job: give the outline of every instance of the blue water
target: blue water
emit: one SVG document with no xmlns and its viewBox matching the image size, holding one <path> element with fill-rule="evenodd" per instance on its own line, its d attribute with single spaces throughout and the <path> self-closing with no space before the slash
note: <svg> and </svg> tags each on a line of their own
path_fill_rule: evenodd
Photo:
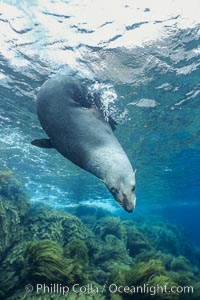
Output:
<svg viewBox="0 0 200 300">
<path fill-rule="evenodd" d="M 188 3 L 178 0 L 172 1 L 125 1 L 121 0 L 101 1 L 78 0 L 64 1 L 12 1 L 5 0 L 0 3 L 0 115 L 0 169 L 11 169 L 22 182 L 33 202 L 43 202 L 58 207 L 70 209 L 80 203 L 104 208 L 116 214 L 126 216 L 116 204 L 106 188 L 96 178 L 80 169 L 53 151 L 38 149 L 30 145 L 31 140 L 44 136 L 36 115 L 36 96 L 38 88 L 53 74 L 69 65 L 82 75 L 95 81 L 93 88 L 101 92 L 104 103 L 118 124 L 116 134 L 127 153 L 133 166 L 137 169 L 137 207 L 131 218 L 139 216 L 159 215 L 179 225 L 196 242 L 200 244 L 199 230 L 200 224 L 200 171 L 200 107 L 199 103 L 200 87 L 200 51 L 199 40 L 200 24 L 198 1 L 192 0 Z"/>
</svg>

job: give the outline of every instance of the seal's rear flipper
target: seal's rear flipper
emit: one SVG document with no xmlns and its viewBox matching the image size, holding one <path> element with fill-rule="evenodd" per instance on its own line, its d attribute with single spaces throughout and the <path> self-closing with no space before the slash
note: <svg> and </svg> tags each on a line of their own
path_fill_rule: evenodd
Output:
<svg viewBox="0 0 200 300">
<path fill-rule="evenodd" d="M 36 139 L 32 141 L 31 144 L 38 147 L 43 148 L 54 148 L 54 146 L 52 144 L 50 139 Z"/>
</svg>

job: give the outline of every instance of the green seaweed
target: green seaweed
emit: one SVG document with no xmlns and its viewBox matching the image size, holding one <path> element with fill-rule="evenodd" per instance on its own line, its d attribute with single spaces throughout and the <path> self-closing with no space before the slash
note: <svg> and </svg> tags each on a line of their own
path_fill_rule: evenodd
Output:
<svg viewBox="0 0 200 300">
<path fill-rule="evenodd" d="M 68 258 L 74 259 L 78 261 L 83 265 L 88 265 L 89 260 L 88 253 L 88 249 L 86 244 L 83 240 L 79 239 L 71 239 L 64 248 L 64 256 Z"/>
<path fill-rule="evenodd" d="M 151 252 L 154 248 L 153 247 L 149 241 L 140 230 L 135 227 L 137 226 L 127 226 L 127 247 L 129 250 L 129 255 L 133 257 L 134 257 L 139 254 L 144 252 L 147 253 Z"/>
<path fill-rule="evenodd" d="M 198 282 L 194 282 L 193 286 L 194 292 L 192 296 L 191 298 L 190 296 L 190 299 L 199 300 L 200 298 L 200 279 Z M 188 298 L 189 300 L 189 297 Z"/>
<path fill-rule="evenodd" d="M 155 299 L 170 299 L 168 294 L 162 292 L 161 288 L 167 285 L 169 289 L 171 286 L 177 286 L 177 283 L 170 278 L 167 273 L 163 264 L 160 260 L 153 260 L 153 259 L 147 262 L 139 262 L 135 264 L 128 270 L 116 269 L 111 275 L 109 279 L 109 284 L 115 284 L 116 286 L 127 287 L 127 291 L 121 291 L 120 295 L 121 295 L 123 299 L 132 299 L 133 296 L 135 300 L 136 299 L 149 299 L 149 295 L 153 295 Z M 144 286 L 148 287 L 149 290 L 144 290 Z M 171 299 L 179 299 L 175 297 Z M 159 285 L 160 291 L 158 288 Z"/>
<path fill-rule="evenodd" d="M 110 276 L 108 281 L 109 285 L 114 283 L 115 284 L 119 286 L 125 286 L 126 284 L 126 273 L 130 271 L 130 268 L 123 268 L 121 265 L 119 268 L 119 266 L 114 269 L 113 270 Z"/>
<path fill-rule="evenodd" d="M 42 239 L 47 239 L 55 241 L 63 246 L 70 240 L 75 238 L 80 239 L 87 239 L 88 235 L 88 230 L 79 218 L 70 214 L 63 212 L 57 211 L 46 205 L 39 204 L 34 207 L 32 207 L 31 212 L 26 220 L 26 229 L 27 239 L 39 240 Z"/>
<path fill-rule="evenodd" d="M 125 244 L 127 240 L 127 233 L 125 225 L 121 219 L 117 217 L 105 217 L 100 219 L 95 223 L 95 224 L 93 228 L 94 233 L 100 238 L 103 240 L 105 240 L 106 236 L 109 235 L 113 235 L 120 240 L 122 240 Z"/>
<path fill-rule="evenodd" d="M 111 294 L 109 298 L 111 300 L 123 300 L 122 296 L 120 294 L 114 293 L 115 294 Z"/>
<path fill-rule="evenodd" d="M 83 282 L 86 278 L 82 266 L 76 261 L 71 259 L 67 259 L 63 257 L 63 250 L 56 242 L 48 240 L 42 240 L 35 242 L 30 242 L 27 247 L 24 253 L 25 265 L 22 276 L 30 282 L 35 283 L 39 282 L 41 283 L 64 282 L 69 285 L 76 282 Z"/>
<path fill-rule="evenodd" d="M 153 277 L 148 280 L 148 284 L 150 288 L 150 292 L 154 299 L 159 300 L 177 300 L 179 299 L 179 295 L 176 293 L 171 293 L 171 288 L 175 289 L 178 286 L 176 282 L 167 275 L 157 275 L 155 276 L 151 276 Z M 149 293 L 144 295 L 143 294 L 143 299 L 149 299 Z"/>
<path fill-rule="evenodd" d="M 95 265 L 96 264 L 100 266 L 102 270 L 109 272 L 114 268 L 115 268 L 115 265 L 127 265 L 131 264 L 132 260 L 130 256 L 128 254 L 125 244 L 120 240 L 116 237 L 112 235 L 107 235 L 104 242 L 103 240 L 100 245 L 99 250 L 95 255 L 94 257 L 95 261 Z"/>
<path fill-rule="evenodd" d="M 2 292 L 2 297 L 0 294 L 0 299 L 5 299 L 5 295 L 13 290 L 17 287 L 20 287 L 21 283 L 21 278 L 20 273 L 23 268 L 24 264 L 23 254 L 26 243 L 23 242 L 14 246 L 7 254 L 4 260 L 1 262 L 0 267 L 0 289 Z"/>
<path fill-rule="evenodd" d="M 105 298 L 103 295 L 97 294 L 77 293 L 71 292 L 65 295 L 52 293 L 51 294 L 39 293 L 27 293 L 23 291 L 17 291 L 13 296 L 8 298 L 8 300 L 61 300 L 65 299 L 72 300 L 80 300 L 78 299 L 85 300 L 105 300 Z"/>
<path fill-rule="evenodd" d="M 0 261 L 3 260 L 7 253 L 8 249 L 10 249 L 18 242 L 22 239 L 24 233 L 24 229 L 23 225 L 24 219 L 29 209 L 29 201 L 19 182 L 15 179 L 10 171 L 6 171 L 4 172 L 0 172 Z"/>
<path fill-rule="evenodd" d="M 148 239 L 153 246 L 155 248 L 165 253 L 169 253 L 175 256 L 182 255 L 187 257 L 187 256 L 191 257 L 194 256 L 194 247 L 192 248 L 189 242 L 187 237 L 185 235 L 176 225 L 170 224 L 161 220 L 156 220 L 158 221 L 152 221 L 149 227 L 149 224 L 143 224 L 142 228 L 141 229 L 143 233 Z M 197 255 L 198 257 L 198 252 L 195 256 Z"/>
<path fill-rule="evenodd" d="M 12 204 L 17 207 L 19 215 L 23 218 L 27 213 L 30 207 L 30 202 L 25 192 L 24 191 L 22 186 L 18 180 L 14 177 L 12 172 L 10 171 L 1 171 L 0 174 L 0 198 L 2 198 L 7 201 L 7 205 Z"/>
<path fill-rule="evenodd" d="M 179 257 L 173 257 L 170 265 L 170 269 L 176 272 L 192 271 L 191 270 L 191 266 L 192 268 L 194 272 L 194 266 L 192 266 L 191 265 L 190 261 L 186 258 L 182 256 L 177 256 Z"/>
<path fill-rule="evenodd" d="M 133 284 L 133 283 L 137 285 L 143 284 L 149 282 L 147 281 L 153 277 L 151 276 L 160 275 L 164 275 L 165 273 L 165 268 L 162 262 L 163 261 L 157 260 L 152 259 L 147 262 L 139 262 L 132 266 L 132 268 L 128 272 L 126 277 L 128 282 L 128 284 Z"/>
</svg>

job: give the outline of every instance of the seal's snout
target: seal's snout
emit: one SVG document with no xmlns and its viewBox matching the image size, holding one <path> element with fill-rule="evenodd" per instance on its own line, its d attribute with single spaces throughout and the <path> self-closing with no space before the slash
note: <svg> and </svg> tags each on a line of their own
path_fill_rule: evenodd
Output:
<svg viewBox="0 0 200 300">
<path fill-rule="evenodd" d="M 122 188 L 120 189 L 113 187 L 113 186 L 110 188 L 107 186 L 115 199 L 120 206 L 127 212 L 129 213 L 133 212 L 134 208 L 135 208 L 136 200 L 135 192 L 134 192 L 133 188 L 126 190 L 123 187 L 123 191 Z M 135 188 L 135 185 L 134 186 Z"/>
<path fill-rule="evenodd" d="M 124 210 L 128 212 L 128 213 L 132 213 L 135 207 L 136 199 L 135 195 L 133 194 L 132 193 L 129 199 L 124 193 L 123 195 L 123 206 Z"/>
<path fill-rule="evenodd" d="M 134 209 L 134 207 L 132 208 L 125 208 L 125 209 L 128 213 L 132 213 Z"/>
</svg>

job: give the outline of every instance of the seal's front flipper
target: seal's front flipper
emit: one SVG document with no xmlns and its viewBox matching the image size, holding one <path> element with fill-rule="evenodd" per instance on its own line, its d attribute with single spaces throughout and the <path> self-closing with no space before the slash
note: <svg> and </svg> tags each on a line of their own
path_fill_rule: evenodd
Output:
<svg viewBox="0 0 200 300">
<path fill-rule="evenodd" d="M 31 144 L 38 147 L 43 148 L 54 148 L 54 146 L 52 144 L 50 139 L 36 139 L 32 141 Z"/>
<path fill-rule="evenodd" d="M 110 116 L 108 116 L 108 122 L 112 130 L 115 131 L 116 130 L 117 122 Z"/>
</svg>

